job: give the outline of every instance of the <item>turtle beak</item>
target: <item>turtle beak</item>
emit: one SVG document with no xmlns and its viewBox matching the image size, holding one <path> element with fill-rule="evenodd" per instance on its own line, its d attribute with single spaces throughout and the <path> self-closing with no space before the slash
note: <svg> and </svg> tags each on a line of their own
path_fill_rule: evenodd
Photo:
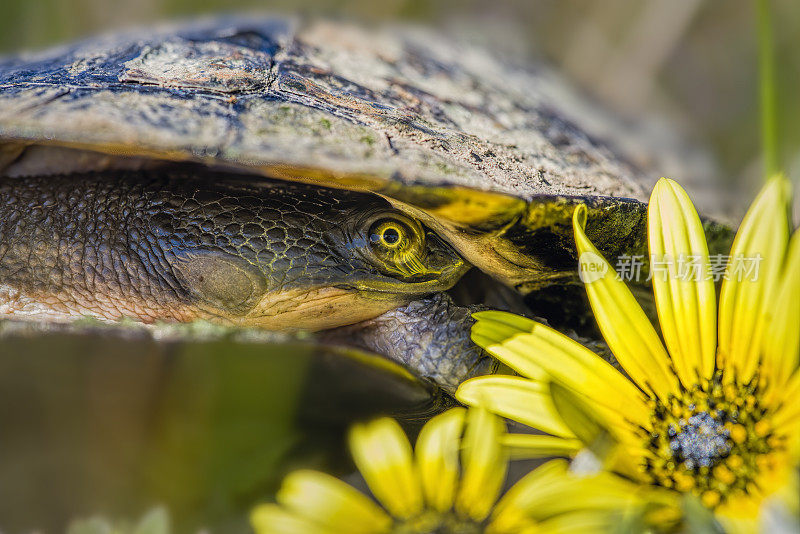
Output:
<svg viewBox="0 0 800 534">
<path fill-rule="evenodd" d="M 420 275 L 418 279 L 411 281 L 420 283 L 431 282 L 436 282 L 436 290 L 445 290 L 451 288 L 469 269 L 471 265 L 459 255 L 455 249 L 443 240 L 436 233 L 428 231 L 426 235 L 426 247 L 428 252 L 424 261 L 426 273 Z"/>
<path fill-rule="evenodd" d="M 458 252 L 434 233 L 428 232 L 426 236 L 425 253 L 408 259 L 402 267 L 405 272 L 399 276 L 382 274 L 379 279 L 357 281 L 351 287 L 362 291 L 387 295 L 421 295 L 449 290 L 471 268 L 470 264 L 460 256 Z"/>
</svg>

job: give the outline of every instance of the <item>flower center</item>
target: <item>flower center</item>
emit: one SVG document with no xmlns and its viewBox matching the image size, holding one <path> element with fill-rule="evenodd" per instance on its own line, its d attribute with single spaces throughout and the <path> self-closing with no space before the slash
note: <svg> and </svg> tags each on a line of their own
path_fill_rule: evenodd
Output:
<svg viewBox="0 0 800 534">
<path fill-rule="evenodd" d="M 652 402 L 651 431 L 643 436 L 648 454 L 643 459 L 642 470 L 653 484 L 697 494 L 707 506 L 714 507 L 733 495 L 741 493 L 755 493 L 758 489 L 756 475 L 771 465 L 774 448 L 782 448 L 782 443 L 772 435 L 766 410 L 758 404 L 757 378 L 748 384 L 724 383 L 719 372 L 713 378 L 663 402 L 658 400 Z"/>
<path fill-rule="evenodd" d="M 715 411 L 716 418 L 707 412 L 701 412 L 690 416 L 688 420 L 681 418 L 677 423 L 673 423 L 668 426 L 668 434 L 671 439 L 669 443 L 674 458 L 680 461 L 689 469 L 693 469 L 698 466 L 705 467 L 712 467 L 718 464 L 721 459 L 731 451 L 730 430 L 725 427 L 725 422 L 720 413 Z"/>
<path fill-rule="evenodd" d="M 452 511 L 444 513 L 432 511 L 427 511 L 416 517 L 395 524 L 392 530 L 392 534 L 481 534 L 484 530 L 484 526 L 471 520 L 460 517 Z"/>
</svg>

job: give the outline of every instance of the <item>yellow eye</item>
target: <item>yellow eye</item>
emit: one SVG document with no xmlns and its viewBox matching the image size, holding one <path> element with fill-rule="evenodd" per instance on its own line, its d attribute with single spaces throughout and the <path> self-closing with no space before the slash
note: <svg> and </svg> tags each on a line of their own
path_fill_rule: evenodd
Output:
<svg viewBox="0 0 800 534">
<path fill-rule="evenodd" d="M 381 271 L 394 276 L 409 277 L 419 275 L 425 271 L 424 261 L 425 257 L 425 234 L 420 224 L 399 214 L 393 214 L 376 219 L 369 225 L 366 235 L 370 250 L 370 259 Z"/>
<path fill-rule="evenodd" d="M 375 245 L 379 245 L 391 250 L 401 249 L 409 238 L 408 229 L 401 223 L 394 221 L 380 221 L 371 227 L 369 238 L 371 244 Z"/>
</svg>

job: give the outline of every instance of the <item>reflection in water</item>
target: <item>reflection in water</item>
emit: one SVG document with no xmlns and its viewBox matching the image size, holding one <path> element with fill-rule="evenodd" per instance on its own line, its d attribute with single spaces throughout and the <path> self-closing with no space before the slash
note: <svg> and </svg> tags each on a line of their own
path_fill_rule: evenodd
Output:
<svg viewBox="0 0 800 534">
<path fill-rule="evenodd" d="M 124 335 L 125 329 L 93 329 L 82 331 L 0 336 L 0 451 L 0 528 L 4 531 L 62 531 L 70 519 L 99 513 L 113 517 L 138 517 L 156 503 L 168 507 L 177 531 L 194 531 L 203 526 L 228 531 L 246 531 L 246 511 L 255 503 L 269 498 L 286 472 L 302 465 L 344 473 L 352 469 L 343 448 L 343 433 L 351 421 L 382 413 L 400 415 L 409 420 L 436 409 L 437 401 L 424 386 L 382 360 L 380 365 L 369 364 L 371 356 L 297 341 L 271 344 L 225 340 L 155 342 L 148 336 Z"/>
</svg>

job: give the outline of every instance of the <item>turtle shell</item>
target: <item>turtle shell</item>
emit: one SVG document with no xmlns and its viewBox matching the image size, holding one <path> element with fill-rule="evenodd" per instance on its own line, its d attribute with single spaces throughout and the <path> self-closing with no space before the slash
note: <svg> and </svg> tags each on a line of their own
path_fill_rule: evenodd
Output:
<svg viewBox="0 0 800 534">
<path fill-rule="evenodd" d="M 24 175 L 76 167 L 98 169 L 121 166 L 148 166 L 163 161 L 191 161 L 284 179 L 375 192 L 418 217 L 448 238 L 472 263 L 523 292 L 572 274 L 575 262 L 569 214 L 578 201 L 590 205 L 589 234 L 608 255 L 643 250 L 646 196 L 660 174 L 674 169 L 664 142 L 656 152 L 637 145 L 636 137 L 576 93 L 544 66 L 517 67 L 489 52 L 418 29 L 367 30 L 338 23 L 272 18 L 218 17 L 99 37 L 43 52 L 0 59 L 0 175 Z"/>
</svg>

